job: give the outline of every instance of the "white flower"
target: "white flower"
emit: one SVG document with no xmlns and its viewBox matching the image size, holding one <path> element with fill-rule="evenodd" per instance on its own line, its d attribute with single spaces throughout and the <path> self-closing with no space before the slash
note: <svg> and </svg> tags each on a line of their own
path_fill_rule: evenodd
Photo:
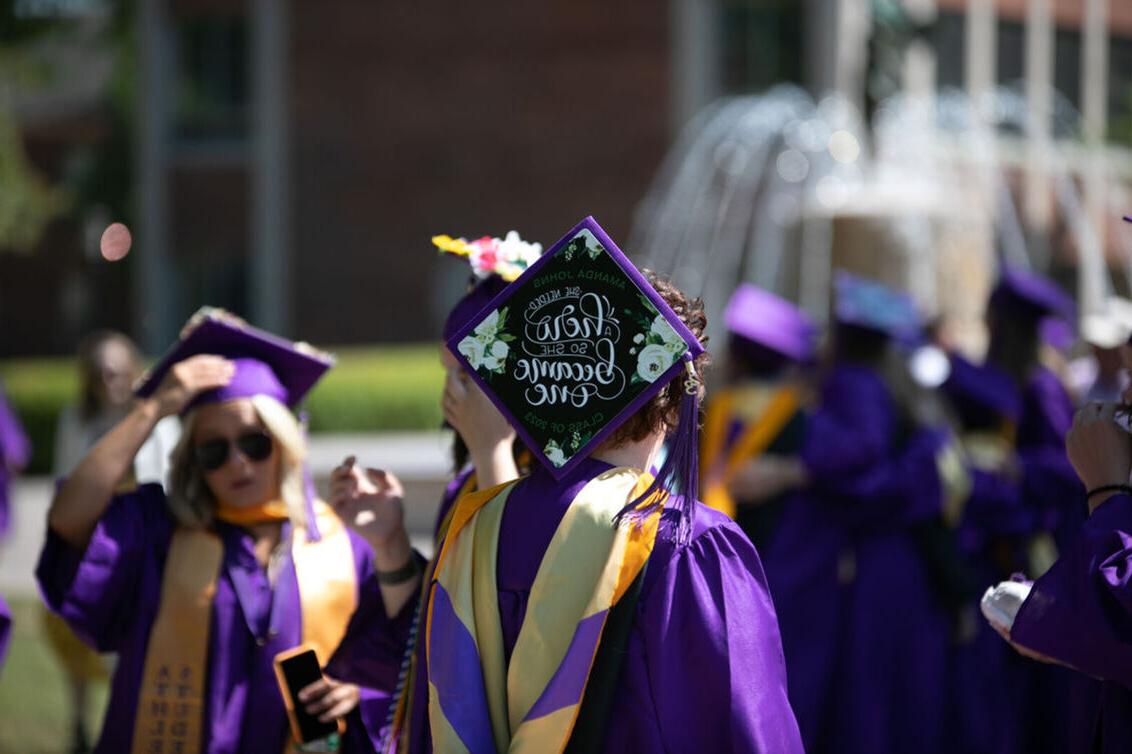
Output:
<svg viewBox="0 0 1132 754">
<path fill-rule="evenodd" d="M 656 344 L 650 344 L 641 349 L 637 357 L 637 372 L 641 379 L 649 383 L 653 382 L 658 378 L 673 364 L 675 357 L 672 351 L 664 346 Z"/>
<path fill-rule="evenodd" d="M 509 351 L 509 347 L 507 343 L 497 339 L 491 346 L 490 351 L 483 356 L 482 363 L 488 370 L 496 372 L 501 371 L 505 363 L 506 357 Z"/>
<path fill-rule="evenodd" d="M 567 460 L 563 451 L 554 440 L 550 440 L 543 450 L 544 454 L 556 467 L 560 467 L 566 464 Z"/>
<path fill-rule="evenodd" d="M 644 339 L 644 335 L 641 333 L 639 333 L 634 336 L 633 341 L 635 343 L 641 343 Z"/>
<path fill-rule="evenodd" d="M 477 370 L 482 366 L 484 357 L 484 345 L 478 338 L 471 336 L 467 336 L 458 344 L 458 350 L 467 360 L 472 369 Z"/>
<path fill-rule="evenodd" d="M 498 249 L 500 257 L 503 261 L 525 268 L 534 263 L 539 257 L 542 251 L 541 244 L 523 241 L 517 232 L 513 230 L 508 232 L 505 238 L 499 242 Z"/>
<path fill-rule="evenodd" d="M 490 314 L 479 323 L 474 329 L 474 333 L 482 338 L 487 338 L 489 342 L 493 340 L 499 329 L 499 310 L 493 310 Z"/>
<path fill-rule="evenodd" d="M 658 314 L 655 318 L 649 331 L 660 338 L 665 348 L 674 353 L 679 354 L 686 350 L 686 345 L 682 337 L 675 330 L 662 314 Z"/>
</svg>

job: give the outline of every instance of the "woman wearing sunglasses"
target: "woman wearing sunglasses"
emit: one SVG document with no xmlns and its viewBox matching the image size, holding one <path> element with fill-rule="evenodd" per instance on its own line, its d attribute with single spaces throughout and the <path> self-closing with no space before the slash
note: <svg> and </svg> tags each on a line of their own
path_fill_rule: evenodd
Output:
<svg viewBox="0 0 1132 754">
<path fill-rule="evenodd" d="M 91 646 L 120 654 L 98 752 L 282 752 L 291 742 L 287 706 L 276 679 L 275 656 L 303 645 L 313 648 L 325 677 L 307 686 L 293 703 L 329 722 L 349 718 L 340 742 L 342 751 L 372 750 L 358 704 L 378 695 L 344 680 L 353 666 L 348 646 L 353 627 L 367 611 L 382 609 L 378 589 L 362 588 L 375 573 L 371 549 L 314 495 L 304 471 L 306 448 L 302 429 L 291 410 L 332 364 L 329 358 L 257 330 L 214 310 L 203 310 L 138 390 L 139 399 L 131 412 L 97 443 L 58 490 L 49 513 L 49 532 L 37 573 L 46 600 Z M 162 417 L 183 416 L 183 437 L 172 453 L 168 494 L 154 483 L 115 493 L 142 443 Z"/>
</svg>

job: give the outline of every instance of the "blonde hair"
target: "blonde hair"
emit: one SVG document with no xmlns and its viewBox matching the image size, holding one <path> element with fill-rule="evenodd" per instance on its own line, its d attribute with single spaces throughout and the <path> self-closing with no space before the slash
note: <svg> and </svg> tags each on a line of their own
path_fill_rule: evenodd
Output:
<svg viewBox="0 0 1132 754">
<path fill-rule="evenodd" d="M 293 413 L 276 399 L 263 395 L 255 395 L 250 398 L 256 413 L 279 449 L 279 493 L 286 506 L 291 522 L 296 528 L 306 526 L 306 505 L 303 467 L 307 452 L 303 430 Z M 197 414 L 195 409 L 184 418 L 181 439 L 171 453 L 171 467 L 167 503 L 172 514 L 179 524 L 191 528 L 207 528 L 213 521 L 216 501 L 195 461 L 193 437 Z"/>
</svg>

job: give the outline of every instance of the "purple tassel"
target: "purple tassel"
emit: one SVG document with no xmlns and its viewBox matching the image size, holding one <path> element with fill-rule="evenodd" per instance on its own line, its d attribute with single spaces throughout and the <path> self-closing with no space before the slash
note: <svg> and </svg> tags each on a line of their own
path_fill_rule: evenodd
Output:
<svg viewBox="0 0 1132 754">
<path fill-rule="evenodd" d="M 308 541 L 316 542 L 321 540 L 321 535 L 318 527 L 314 503 L 317 496 L 317 492 L 308 462 L 304 460 L 302 468 L 307 525 Z M 304 441 L 309 453 L 309 435 L 308 430 L 309 422 L 307 413 L 304 411 L 299 414 L 299 419 Z"/>
<path fill-rule="evenodd" d="M 667 490 L 670 494 L 667 507 L 678 512 L 674 537 L 677 545 L 682 546 L 690 541 L 695 507 L 698 491 L 699 378 L 695 374 L 690 356 L 685 354 L 688 375 L 684 380 L 685 392 L 681 404 L 677 427 L 670 439 L 667 457 L 649 487 L 639 496 L 618 512 L 614 520 L 618 525 L 626 520 L 639 523 L 658 509 L 664 499 L 656 493 Z"/>
</svg>

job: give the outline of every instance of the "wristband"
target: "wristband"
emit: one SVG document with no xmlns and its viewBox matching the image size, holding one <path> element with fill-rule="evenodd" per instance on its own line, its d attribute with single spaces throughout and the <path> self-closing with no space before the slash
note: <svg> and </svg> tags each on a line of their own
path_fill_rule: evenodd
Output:
<svg viewBox="0 0 1132 754">
<path fill-rule="evenodd" d="M 1088 491 L 1086 496 L 1089 501 L 1096 495 L 1109 492 L 1119 492 L 1128 495 L 1132 495 L 1132 486 L 1125 484 L 1109 484 L 1099 486 Z"/>
<path fill-rule="evenodd" d="M 407 562 L 403 567 L 390 571 L 383 571 L 375 568 L 378 583 L 384 585 L 396 585 L 404 583 L 416 577 L 421 571 L 420 565 L 418 559 L 415 554 L 412 554 Z"/>
</svg>

